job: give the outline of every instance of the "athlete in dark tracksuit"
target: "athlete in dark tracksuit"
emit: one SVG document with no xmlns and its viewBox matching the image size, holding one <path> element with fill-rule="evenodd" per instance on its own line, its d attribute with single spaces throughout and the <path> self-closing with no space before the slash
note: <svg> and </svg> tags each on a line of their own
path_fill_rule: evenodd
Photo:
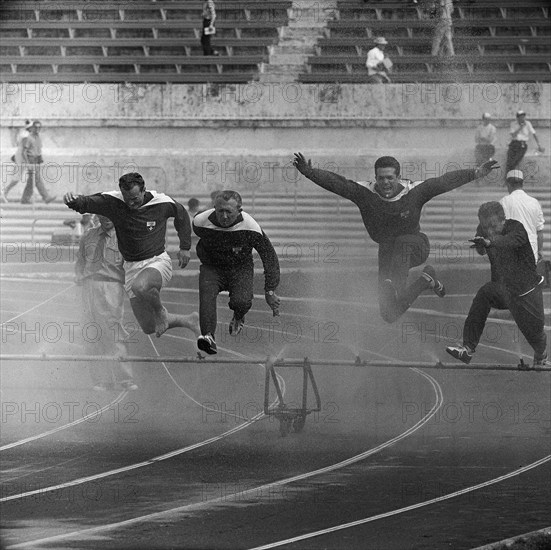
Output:
<svg viewBox="0 0 551 550">
<path fill-rule="evenodd" d="M 193 230 L 200 239 L 196 247 L 197 255 L 201 262 L 199 283 L 200 301 L 199 313 L 201 334 L 214 336 L 217 324 L 216 302 L 218 293 L 227 289 L 230 297 L 229 306 L 234 312 L 234 319 L 242 320 L 251 307 L 253 298 L 253 279 L 254 271 L 252 249 L 257 249 L 263 263 L 265 279 L 265 290 L 267 297 L 273 294 L 279 283 L 280 277 L 279 262 L 275 251 L 269 239 L 255 220 L 247 212 L 240 211 L 234 223 L 228 227 L 224 227 L 218 222 L 215 209 L 213 208 L 196 215 L 193 220 Z"/>
<path fill-rule="evenodd" d="M 437 195 L 450 191 L 487 174 L 493 169 L 494 160 L 487 163 L 479 168 L 453 171 L 447 173 L 442 176 L 421 181 L 395 179 L 387 193 L 383 192 L 384 184 L 377 182 L 355 182 L 332 172 L 312 168 L 309 162 L 298 152 L 294 164 L 303 175 L 321 187 L 353 202 L 358 206 L 366 229 L 372 240 L 379 244 L 378 258 L 379 262 L 379 304 L 382 318 L 388 322 L 393 322 L 405 312 L 422 291 L 432 287 L 439 296 L 444 296 L 443 285 L 435 279 L 434 270 L 431 266 L 426 266 L 423 275 L 410 285 L 406 286 L 409 269 L 424 264 L 431 248 L 426 235 L 420 231 L 420 216 L 424 204 Z M 376 176 L 380 178 L 379 169 L 399 179 L 400 173 L 400 166 L 394 157 L 383 157 L 375 163 Z M 384 283 L 391 280 L 394 291 L 389 294 L 385 289 Z M 382 167 L 378 168 L 378 163 L 383 160 L 387 161 Z M 431 285 L 431 279 L 440 286 L 440 294 L 437 286 Z"/>
<path fill-rule="evenodd" d="M 537 274 L 535 260 L 526 230 L 520 221 L 506 219 L 501 232 L 494 236 L 489 237 L 480 224 L 476 233 L 478 237 L 476 248 L 479 253 L 488 255 L 491 266 L 491 281 L 483 285 L 478 291 L 471 305 L 463 330 L 463 350 L 458 346 L 451 346 L 447 349 L 448 353 L 464 362 L 469 363 L 482 335 L 491 308 L 510 311 L 518 327 L 534 351 L 534 366 L 545 365 L 546 356 L 546 335 L 544 331 L 544 311 L 542 289 L 543 277 Z M 482 238 L 486 238 L 485 245 Z"/>
</svg>

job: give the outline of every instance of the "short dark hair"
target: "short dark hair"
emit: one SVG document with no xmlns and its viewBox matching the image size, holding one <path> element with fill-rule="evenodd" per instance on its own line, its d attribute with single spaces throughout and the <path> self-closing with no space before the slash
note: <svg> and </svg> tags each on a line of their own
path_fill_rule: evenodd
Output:
<svg viewBox="0 0 551 550">
<path fill-rule="evenodd" d="M 515 178 L 507 178 L 506 181 L 507 186 L 513 189 L 522 189 L 524 180 L 523 179 Z"/>
<path fill-rule="evenodd" d="M 394 157 L 388 156 L 384 156 L 377 159 L 374 166 L 375 174 L 379 168 L 394 168 L 396 176 L 400 175 L 401 170 L 400 163 Z"/>
<path fill-rule="evenodd" d="M 236 201 L 238 207 L 241 208 L 242 206 L 242 199 L 241 195 L 237 192 L 232 190 L 223 190 L 219 191 L 215 198 L 216 199 L 221 199 L 227 202 L 233 199 Z"/>
<path fill-rule="evenodd" d="M 129 173 L 122 175 L 119 179 L 119 187 L 126 191 L 130 191 L 136 186 L 140 187 L 140 191 L 143 191 L 145 187 L 145 183 L 143 177 L 138 173 Z"/>
<path fill-rule="evenodd" d="M 196 198 L 190 198 L 188 201 L 187 206 L 188 204 L 188 209 L 193 209 L 197 208 L 200 204 L 200 201 Z"/>
<path fill-rule="evenodd" d="M 487 220 L 493 217 L 495 217 L 501 220 L 505 220 L 506 218 L 505 213 L 503 207 L 499 202 L 495 201 L 491 201 L 482 204 L 479 208 L 478 212 L 478 216 L 480 220 Z"/>
</svg>

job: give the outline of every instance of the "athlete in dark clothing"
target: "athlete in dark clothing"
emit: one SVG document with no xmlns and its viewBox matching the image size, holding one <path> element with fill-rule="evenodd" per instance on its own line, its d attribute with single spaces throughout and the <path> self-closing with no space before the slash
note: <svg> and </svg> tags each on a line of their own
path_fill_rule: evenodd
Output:
<svg viewBox="0 0 551 550">
<path fill-rule="evenodd" d="M 427 236 L 421 232 L 419 223 L 422 207 L 432 198 L 488 174 L 495 166 L 496 161 L 488 161 L 475 170 L 460 170 L 449 172 L 440 177 L 415 182 L 400 179 L 400 165 L 394 157 L 380 157 L 375 164 L 376 182 L 355 182 L 332 172 L 312 168 L 311 161 L 307 161 L 301 153 L 295 153 L 294 166 L 306 177 L 321 187 L 350 200 L 358 206 L 365 226 L 372 240 L 379 244 L 379 303 L 381 315 L 385 321 L 392 323 L 402 315 L 422 292 L 430 288 L 441 298 L 445 295 L 444 285 L 437 279 L 433 266 L 426 265 L 420 278 L 406 286 L 409 269 L 423 264 L 427 259 L 430 248 Z"/>
<path fill-rule="evenodd" d="M 166 194 L 146 190 L 144 181 L 141 175 L 136 173 L 128 173 L 119 178 L 119 190 L 86 196 L 67 193 L 63 198 L 68 207 L 80 213 L 93 213 L 105 216 L 113 222 L 117 237 L 119 249 L 124 259 L 125 288 L 129 296 L 133 311 L 141 327 L 146 334 L 156 333 L 158 337 L 169 328 L 180 327 L 188 328 L 198 334 L 198 314 L 184 315 L 169 314 L 160 301 L 160 289 L 171 279 L 172 273 L 171 259 L 165 250 L 166 225 L 169 218 L 174 218 L 174 225 L 180 240 L 178 255 L 179 267 L 184 268 L 190 260 L 191 230 L 189 217 L 184 207 Z"/>
<path fill-rule="evenodd" d="M 277 316 L 280 302 L 279 298 L 275 293 L 280 277 L 279 262 L 272 244 L 259 225 L 250 215 L 242 211 L 242 198 L 236 191 L 226 190 L 218 193 L 215 199 L 214 207 L 196 215 L 193 220 L 193 230 L 200 239 L 197 245 L 197 254 L 201 262 L 199 282 L 200 305 L 199 309 L 201 334 L 197 342 L 198 348 L 210 354 L 216 353 L 215 332 L 217 324 L 216 304 L 217 296 L 222 290 L 228 290 L 230 298 L 229 307 L 235 312 L 229 327 L 230 334 L 237 334 L 242 330 L 245 315 L 252 306 L 253 292 L 253 263 L 252 248 L 256 249 L 263 261 L 265 280 L 265 300 Z"/>
<path fill-rule="evenodd" d="M 511 219 L 506 219 L 503 208 L 499 202 L 489 202 L 481 205 L 478 213 L 480 224 L 477 229 L 474 241 L 478 253 L 488 255 L 491 267 L 491 281 L 481 287 L 474 298 L 463 329 L 463 344 L 447 347 L 446 351 L 454 357 L 468 364 L 478 344 L 491 308 L 500 309 L 509 309 L 520 330 L 534 350 L 533 366 L 548 366 L 546 347 L 546 336 L 544 330 L 544 311 L 542 290 L 543 277 L 537 274 L 534 256 L 528 235 L 522 223 Z"/>
</svg>

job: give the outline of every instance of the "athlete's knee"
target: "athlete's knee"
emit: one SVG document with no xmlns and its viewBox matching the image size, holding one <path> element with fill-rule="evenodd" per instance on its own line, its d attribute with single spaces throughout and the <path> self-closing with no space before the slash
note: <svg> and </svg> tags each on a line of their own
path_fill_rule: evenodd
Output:
<svg viewBox="0 0 551 550">
<path fill-rule="evenodd" d="M 151 290 L 151 286 L 147 280 L 142 278 L 140 278 L 133 281 L 131 289 L 134 294 L 139 297 L 144 295 Z"/>
<path fill-rule="evenodd" d="M 229 308 L 233 310 L 245 313 L 249 311 L 252 306 L 252 298 L 246 297 L 241 297 L 236 299 L 234 298 L 230 300 Z"/>
</svg>

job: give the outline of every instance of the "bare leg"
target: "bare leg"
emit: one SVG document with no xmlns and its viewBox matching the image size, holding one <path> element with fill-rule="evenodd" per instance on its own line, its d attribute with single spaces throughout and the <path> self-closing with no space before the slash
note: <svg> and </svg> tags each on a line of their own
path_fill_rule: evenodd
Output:
<svg viewBox="0 0 551 550">
<path fill-rule="evenodd" d="M 159 336 L 168 329 L 167 311 L 163 306 L 160 299 L 160 290 L 162 286 L 162 278 L 160 272 L 153 268 L 146 268 L 137 276 L 132 285 L 132 290 L 134 296 L 131 300 L 132 308 L 138 322 L 145 333 L 150 334 L 154 332 Z"/>
<path fill-rule="evenodd" d="M 168 324 L 168 329 L 177 327 L 181 327 L 186 328 L 190 330 L 194 333 L 196 337 L 200 336 L 201 332 L 199 326 L 199 315 L 196 311 L 188 315 L 173 314 L 169 313 L 167 314 Z"/>
<path fill-rule="evenodd" d="M 160 300 L 160 291 L 162 284 L 162 280 L 160 272 L 153 268 L 147 268 L 136 277 L 132 286 L 132 290 L 135 295 L 130 301 L 135 316 L 143 331 L 147 334 L 155 333 L 158 338 L 168 329 L 178 327 L 183 327 L 193 331 L 197 337 L 200 333 L 198 322 L 198 314 L 195 312 L 189 315 L 173 314 L 168 312 Z"/>
</svg>

